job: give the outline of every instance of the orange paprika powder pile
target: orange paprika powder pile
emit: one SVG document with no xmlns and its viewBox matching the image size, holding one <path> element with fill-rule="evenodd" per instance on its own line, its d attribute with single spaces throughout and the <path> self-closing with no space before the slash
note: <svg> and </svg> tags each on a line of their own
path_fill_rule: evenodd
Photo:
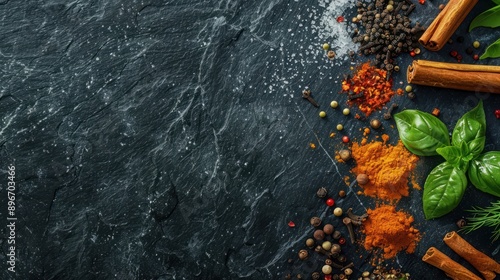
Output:
<svg viewBox="0 0 500 280">
<path fill-rule="evenodd" d="M 361 94 L 363 95 L 349 100 L 348 103 L 351 106 L 357 105 L 360 111 L 362 111 L 367 117 L 375 111 L 382 109 L 385 104 L 390 101 L 391 97 L 396 93 L 402 95 L 404 91 L 402 89 L 392 90 L 392 78 L 387 79 L 387 71 L 375 67 L 368 62 L 367 62 L 358 67 L 353 77 L 348 78 L 342 81 L 342 92 L 351 94 L 349 96 L 357 96 Z"/>
<path fill-rule="evenodd" d="M 415 168 L 418 160 L 417 156 L 408 151 L 400 141 L 394 146 L 386 143 L 389 138 L 388 134 L 382 136 L 383 141 L 374 141 L 365 144 L 353 143 L 352 148 L 352 158 L 356 161 L 356 165 L 351 171 L 357 175 L 362 174 L 366 174 L 369 179 L 368 183 L 361 186 L 365 195 L 385 200 L 397 201 L 401 198 L 409 195 L 409 184 L 412 180 L 413 187 L 418 189 L 420 188 L 412 176 L 412 172 Z"/>
<path fill-rule="evenodd" d="M 362 231 L 365 235 L 364 246 L 365 250 L 375 250 L 381 257 L 378 261 L 394 258 L 397 253 L 404 251 L 408 253 L 414 253 L 416 247 L 421 238 L 419 230 L 413 227 L 414 217 L 402 211 L 396 211 L 396 207 L 392 205 L 380 205 L 373 209 L 367 210 L 368 217 L 363 223 Z M 374 263 L 378 259 L 373 259 Z"/>
</svg>

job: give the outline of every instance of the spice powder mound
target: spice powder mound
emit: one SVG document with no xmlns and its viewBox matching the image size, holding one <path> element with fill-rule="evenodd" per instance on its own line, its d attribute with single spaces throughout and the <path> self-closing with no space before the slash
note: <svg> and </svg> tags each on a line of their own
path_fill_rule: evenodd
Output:
<svg viewBox="0 0 500 280">
<path fill-rule="evenodd" d="M 380 252 L 381 260 L 394 258 L 397 253 L 404 251 L 408 253 L 414 253 L 416 247 L 421 239 L 421 235 L 418 229 L 413 227 L 414 217 L 402 211 L 397 211 L 394 205 L 380 205 L 373 209 L 367 211 L 368 217 L 363 223 L 362 231 L 365 236 L 364 247 L 367 250 L 374 250 Z"/>
<path fill-rule="evenodd" d="M 370 180 L 367 183 L 361 186 L 365 195 L 385 200 L 398 201 L 401 197 L 405 197 L 409 195 L 409 183 L 413 176 L 412 172 L 415 168 L 419 158 L 415 155 L 408 151 L 400 141 L 394 146 L 386 143 L 389 137 L 383 134 L 383 142 L 378 141 L 374 141 L 365 144 L 353 143 L 352 148 L 352 158 L 356 161 L 356 165 L 351 171 L 356 174 L 366 174 Z M 421 189 L 413 179 L 412 184 L 415 189 Z"/>
<path fill-rule="evenodd" d="M 363 112 L 368 117 L 373 112 L 382 109 L 385 104 L 390 101 L 391 97 L 396 93 L 401 95 L 405 92 L 402 89 L 392 90 L 392 79 L 387 77 L 387 71 L 374 67 L 368 61 L 357 68 L 356 74 L 342 81 L 342 92 L 350 94 L 348 104 L 351 106 L 357 105 L 359 110 Z"/>
</svg>

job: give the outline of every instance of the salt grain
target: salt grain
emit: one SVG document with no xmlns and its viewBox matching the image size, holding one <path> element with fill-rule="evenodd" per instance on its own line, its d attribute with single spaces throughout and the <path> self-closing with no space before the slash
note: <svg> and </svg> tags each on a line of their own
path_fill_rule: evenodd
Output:
<svg viewBox="0 0 500 280">
<path fill-rule="evenodd" d="M 318 34 L 318 38 L 320 42 L 328 42 L 333 50 L 334 49 L 337 55 L 337 59 L 346 60 L 348 57 L 349 51 L 357 51 L 357 46 L 351 39 L 350 35 L 352 27 L 347 24 L 347 22 L 338 22 L 337 18 L 344 15 L 346 11 L 349 7 L 354 7 L 356 0 L 319 0 L 319 7 L 326 7 L 319 20 L 319 25 L 313 24 L 313 28 L 317 30 Z"/>
</svg>

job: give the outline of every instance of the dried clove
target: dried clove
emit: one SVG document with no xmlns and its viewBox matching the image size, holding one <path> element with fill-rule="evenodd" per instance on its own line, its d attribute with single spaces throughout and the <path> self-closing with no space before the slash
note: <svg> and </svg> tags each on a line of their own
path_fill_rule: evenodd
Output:
<svg viewBox="0 0 500 280">
<path fill-rule="evenodd" d="M 415 34 L 419 32 L 425 31 L 426 29 L 426 28 L 422 26 L 418 23 L 410 30 L 410 32 L 411 34 Z"/>
<path fill-rule="evenodd" d="M 385 112 L 383 116 L 385 120 L 388 120 L 392 118 L 392 113 L 394 109 L 398 107 L 398 104 L 394 103 L 388 108 L 388 109 L 386 113 Z"/>
<path fill-rule="evenodd" d="M 302 91 L 302 96 L 303 98 L 308 100 L 313 106 L 318 107 L 319 107 L 319 105 L 311 96 L 311 91 L 310 89 L 306 89 Z"/>
<path fill-rule="evenodd" d="M 353 245 L 356 241 L 355 235 L 352 224 L 352 220 L 348 217 L 346 217 L 343 219 L 343 223 L 347 226 L 349 234 L 352 243 Z"/>
<path fill-rule="evenodd" d="M 342 263 L 346 262 L 347 258 L 345 255 L 339 255 L 337 258 L 338 261 Z"/>
<path fill-rule="evenodd" d="M 316 252 L 324 255 L 328 257 L 331 257 L 331 253 L 322 248 L 322 246 L 318 245 L 317 247 L 316 245 L 315 252 Z"/>
<path fill-rule="evenodd" d="M 416 7 L 413 3 L 409 6 L 409 7 L 404 14 L 405 16 L 409 16 Z"/>
<path fill-rule="evenodd" d="M 353 223 L 353 224 L 360 225 L 361 225 L 362 222 L 365 221 L 368 216 L 367 212 L 362 215 L 357 215 L 352 212 L 352 208 L 349 208 L 346 213 L 349 218 L 350 218 Z"/>
<path fill-rule="evenodd" d="M 353 100 L 364 96 L 364 92 L 360 92 L 360 93 L 352 95 L 348 95 L 348 99 L 351 100 Z"/>
<path fill-rule="evenodd" d="M 377 45 L 377 42 L 370 42 L 364 45 L 359 48 L 359 51 L 365 51 L 363 50 L 368 49 Z"/>
</svg>

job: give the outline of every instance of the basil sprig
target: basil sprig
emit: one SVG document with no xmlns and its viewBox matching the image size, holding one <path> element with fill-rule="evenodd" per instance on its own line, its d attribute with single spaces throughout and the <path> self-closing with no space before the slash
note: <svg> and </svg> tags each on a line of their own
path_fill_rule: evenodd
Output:
<svg viewBox="0 0 500 280">
<path fill-rule="evenodd" d="M 460 202 L 467 186 L 467 174 L 472 184 L 478 189 L 484 192 L 500 197 L 500 152 L 489 152 L 481 154 L 485 145 L 486 122 L 482 100 L 476 107 L 464 115 L 458 120 L 452 133 L 451 145 L 449 139 L 449 133 L 444 123 L 437 118 L 427 113 L 416 110 L 406 110 L 394 115 L 400 138 L 408 150 L 415 154 L 425 156 L 439 154 L 446 160 L 431 171 L 424 184 L 423 201 L 423 208 L 426 219 L 438 218 L 452 211 Z"/>
</svg>

